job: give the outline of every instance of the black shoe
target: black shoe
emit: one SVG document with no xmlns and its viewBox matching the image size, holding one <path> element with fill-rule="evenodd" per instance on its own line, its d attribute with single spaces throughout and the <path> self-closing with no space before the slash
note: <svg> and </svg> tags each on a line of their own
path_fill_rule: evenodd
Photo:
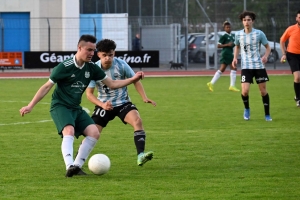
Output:
<svg viewBox="0 0 300 200">
<path fill-rule="evenodd" d="M 79 176 L 83 175 L 87 175 L 81 168 L 80 171 L 76 174 L 73 175 L 81 175 Z"/>
<path fill-rule="evenodd" d="M 68 177 L 72 177 L 74 175 L 78 174 L 81 169 L 80 170 L 79 166 L 77 166 L 71 165 L 68 169 L 65 176 Z"/>
</svg>

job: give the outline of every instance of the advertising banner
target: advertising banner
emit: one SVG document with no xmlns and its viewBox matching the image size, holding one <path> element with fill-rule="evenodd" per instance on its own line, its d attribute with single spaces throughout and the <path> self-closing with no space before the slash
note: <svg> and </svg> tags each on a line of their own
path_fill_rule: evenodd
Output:
<svg viewBox="0 0 300 200">
<path fill-rule="evenodd" d="M 22 52 L 0 52 L 0 66 L 22 66 L 23 62 L 22 64 Z"/>
<path fill-rule="evenodd" d="M 65 60 L 74 56 L 77 52 L 67 51 L 56 51 L 46 52 L 41 51 L 37 52 L 24 52 L 24 68 L 53 68 L 61 62 Z M 116 51 L 114 56 L 123 60 L 128 63 L 131 68 L 159 68 L 159 51 Z M 95 54 L 91 61 L 95 62 L 99 60 L 95 51 Z"/>
</svg>

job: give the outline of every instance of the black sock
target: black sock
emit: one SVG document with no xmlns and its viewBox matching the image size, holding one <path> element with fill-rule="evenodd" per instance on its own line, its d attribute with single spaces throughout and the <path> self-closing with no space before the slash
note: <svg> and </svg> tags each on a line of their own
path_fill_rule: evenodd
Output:
<svg viewBox="0 0 300 200">
<path fill-rule="evenodd" d="M 268 93 L 264 96 L 262 96 L 262 99 L 264 107 L 265 115 L 270 115 L 269 109 L 270 105 L 270 102 Z"/>
<path fill-rule="evenodd" d="M 294 81 L 294 88 L 296 99 L 299 100 L 300 98 L 300 83 L 295 83 Z"/>
<path fill-rule="evenodd" d="M 249 109 L 249 96 L 245 96 L 241 95 L 244 105 L 246 109 Z"/>
<path fill-rule="evenodd" d="M 137 130 L 139 131 L 135 131 L 134 134 L 134 140 L 137 151 L 137 155 L 138 154 L 142 152 L 144 152 L 145 147 L 145 143 L 146 135 L 144 131 L 145 130 Z"/>
</svg>

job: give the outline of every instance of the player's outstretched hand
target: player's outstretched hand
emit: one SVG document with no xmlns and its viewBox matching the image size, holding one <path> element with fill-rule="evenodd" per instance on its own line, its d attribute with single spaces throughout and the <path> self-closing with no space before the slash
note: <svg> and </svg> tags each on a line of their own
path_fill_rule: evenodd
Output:
<svg viewBox="0 0 300 200">
<path fill-rule="evenodd" d="M 156 106 L 156 102 L 155 102 L 152 100 L 147 98 L 147 99 L 142 100 L 146 103 L 150 103 L 154 106 Z"/>
<path fill-rule="evenodd" d="M 140 71 L 139 71 L 137 72 L 136 72 L 135 76 L 132 77 L 134 81 L 135 82 L 136 82 L 143 79 L 144 77 L 144 72 Z"/>
<path fill-rule="evenodd" d="M 20 114 L 22 117 L 26 114 L 30 113 L 32 109 L 32 108 L 28 106 L 25 106 L 23 107 L 19 110 Z"/>
<path fill-rule="evenodd" d="M 112 110 L 113 108 L 112 103 L 110 101 L 106 101 L 106 102 L 102 104 L 103 109 L 108 110 Z"/>
</svg>

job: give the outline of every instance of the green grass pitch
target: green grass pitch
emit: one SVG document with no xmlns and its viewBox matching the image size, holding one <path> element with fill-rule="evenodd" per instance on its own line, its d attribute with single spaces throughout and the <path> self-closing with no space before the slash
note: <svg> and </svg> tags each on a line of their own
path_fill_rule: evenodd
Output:
<svg viewBox="0 0 300 200">
<path fill-rule="evenodd" d="M 136 152 L 133 140 L 133 130 L 129 125 L 125 125 L 117 118 L 105 128 L 98 143 L 91 154 L 102 153 L 108 155 L 111 161 L 111 170 L 103 176 L 92 175 L 88 170 L 87 161 L 83 169 L 90 175 L 82 177 L 65 178 L 65 168 L 60 149 L 61 142 L 50 116 L 49 107 L 52 91 L 38 104 L 31 113 L 22 118 L 19 114 L 19 109 L 30 101 L 37 90 L 48 79 L 0 79 L 1 96 L 0 101 L 0 159 L 0 199 L 28 199 L 32 200 L 49 199 L 88 199 L 131 200 L 135 199 L 152 200 L 223 199 L 221 200 L 269 199 L 288 200 L 300 198 L 300 134 L 299 130 L 300 111 L 294 102 L 293 81 L 292 75 L 285 76 L 271 76 L 267 86 L 270 97 L 272 122 L 265 122 L 262 100 L 256 84 L 251 85 L 250 96 L 251 120 L 243 121 L 243 104 L 239 92 L 228 91 L 229 77 L 223 75 L 215 85 L 214 92 L 208 91 L 206 84 L 212 77 L 145 78 L 142 82 L 149 98 L 157 101 L 157 107 L 143 103 L 133 86 L 129 86 L 130 97 L 139 109 L 147 136 L 146 150 L 151 150 L 155 152 L 153 160 L 141 167 L 136 166 Z M 92 111 L 94 106 L 83 95 L 82 106 Z M 74 151 L 76 151 L 81 140 L 75 140 Z"/>
</svg>

